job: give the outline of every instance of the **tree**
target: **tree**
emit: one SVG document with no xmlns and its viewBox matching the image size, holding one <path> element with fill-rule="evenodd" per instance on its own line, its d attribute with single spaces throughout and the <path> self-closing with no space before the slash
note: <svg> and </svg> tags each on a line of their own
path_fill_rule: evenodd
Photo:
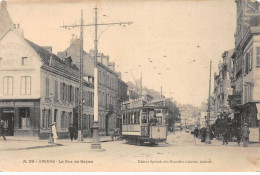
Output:
<svg viewBox="0 0 260 175">
<path fill-rule="evenodd" d="M 171 126 L 175 123 L 180 121 L 180 113 L 179 109 L 176 104 L 177 103 L 172 102 L 172 99 L 166 99 L 165 103 L 165 107 L 166 106 L 168 111 L 168 115 L 167 122 L 169 127 Z"/>
</svg>

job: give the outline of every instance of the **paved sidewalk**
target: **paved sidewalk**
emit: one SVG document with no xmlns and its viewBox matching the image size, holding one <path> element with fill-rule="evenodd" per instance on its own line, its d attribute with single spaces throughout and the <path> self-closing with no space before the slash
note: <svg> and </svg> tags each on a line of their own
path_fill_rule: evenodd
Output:
<svg viewBox="0 0 260 175">
<path fill-rule="evenodd" d="M 194 144 L 200 146 L 216 146 L 231 147 L 243 147 L 243 141 L 242 143 L 241 141 L 239 146 L 237 142 L 228 142 L 228 144 L 222 145 L 223 141 L 222 143 L 222 140 L 216 140 L 215 138 L 211 140 L 211 144 L 206 144 L 205 142 L 201 142 L 201 139 L 195 139 L 194 137 Z M 248 147 L 260 147 L 260 143 L 252 143 L 252 142 L 248 144 Z"/>
<path fill-rule="evenodd" d="M 66 146 L 66 144 L 71 143 L 91 143 L 92 139 L 88 138 L 84 138 L 83 142 L 80 142 L 76 140 L 71 141 L 70 139 L 59 139 L 57 140 L 57 144 L 50 144 L 48 143 L 48 139 L 42 140 L 37 139 L 37 138 L 26 137 L 22 137 L 6 136 L 7 140 L 5 142 L 1 137 L 0 140 L 0 151 L 22 150 L 24 150 L 35 149 L 53 147 L 62 146 Z M 112 141 L 110 136 L 100 136 L 100 141 L 103 142 L 107 142 Z"/>
</svg>

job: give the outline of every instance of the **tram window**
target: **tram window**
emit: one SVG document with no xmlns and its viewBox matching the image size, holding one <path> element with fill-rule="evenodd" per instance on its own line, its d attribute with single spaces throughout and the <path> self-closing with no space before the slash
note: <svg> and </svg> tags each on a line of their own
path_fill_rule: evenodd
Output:
<svg viewBox="0 0 260 175">
<path fill-rule="evenodd" d="M 131 124 L 132 124 L 136 123 L 134 122 L 135 118 L 135 113 L 133 112 L 131 116 Z"/>
<path fill-rule="evenodd" d="M 158 123 L 162 123 L 162 117 L 157 117 L 157 119 Z"/>
<path fill-rule="evenodd" d="M 125 124 L 125 114 L 123 114 L 123 124 Z"/>
<path fill-rule="evenodd" d="M 127 124 L 130 124 L 130 113 L 128 113 L 127 116 Z"/>
<path fill-rule="evenodd" d="M 135 112 L 135 124 L 140 124 L 140 116 L 139 112 Z"/>
<path fill-rule="evenodd" d="M 147 115 L 142 115 L 142 123 L 147 123 Z"/>
</svg>

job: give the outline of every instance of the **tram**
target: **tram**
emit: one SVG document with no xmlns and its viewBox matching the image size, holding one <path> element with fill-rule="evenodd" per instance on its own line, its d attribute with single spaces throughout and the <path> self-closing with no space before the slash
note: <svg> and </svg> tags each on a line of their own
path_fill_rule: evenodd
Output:
<svg viewBox="0 0 260 175">
<path fill-rule="evenodd" d="M 131 100 L 122 103 L 122 135 L 126 142 L 130 144 L 141 145 L 146 142 L 149 142 L 151 145 L 158 144 L 158 142 L 163 142 L 167 140 L 167 109 L 165 106 L 165 99 L 154 101 L 146 102 L 143 97 L 139 99 Z"/>
</svg>

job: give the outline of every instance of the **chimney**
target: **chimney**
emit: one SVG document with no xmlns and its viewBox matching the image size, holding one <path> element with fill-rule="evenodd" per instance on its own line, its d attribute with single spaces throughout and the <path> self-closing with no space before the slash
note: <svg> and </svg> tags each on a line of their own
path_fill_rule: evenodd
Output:
<svg viewBox="0 0 260 175">
<path fill-rule="evenodd" d="M 20 24 L 18 23 L 19 24 L 14 24 L 14 31 L 16 31 L 16 33 L 23 37 L 24 37 L 24 33 L 23 29 L 20 28 Z"/>
<path fill-rule="evenodd" d="M 65 60 L 64 60 L 66 65 L 71 66 L 72 64 L 72 59 L 69 55 L 69 57 L 65 58 Z"/>
<path fill-rule="evenodd" d="M 52 53 L 52 46 L 43 46 L 41 47 L 47 50 L 51 53 Z"/>
<path fill-rule="evenodd" d="M 113 62 L 109 62 L 109 65 L 108 65 L 111 70 L 115 71 L 115 63 Z"/>
<path fill-rule="evenodd" d="M 6 8 L 7 4 L 8 3 L 4 0 L 2 0 L 1 4 L 1 8 Z"/>
</svg>

